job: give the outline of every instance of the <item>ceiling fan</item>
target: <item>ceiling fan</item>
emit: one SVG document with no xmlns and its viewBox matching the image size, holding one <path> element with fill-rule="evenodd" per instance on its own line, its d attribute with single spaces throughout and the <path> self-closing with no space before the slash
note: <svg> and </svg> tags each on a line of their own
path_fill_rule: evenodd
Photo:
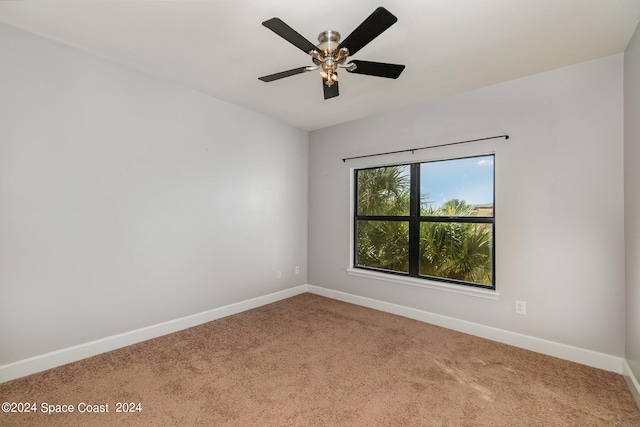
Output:
<svg viewBox="0 0 640 427">
<path fill-rule="evenodd" d="M 354 54 L 398 21 L 396 17 L 383 7 L 379 7 L 360 24 L 346 39 L 340 42 L 341 35 L 336 31 L 328 30 L 319 34 L 317 47 L 281 20 L 275 17 L 263 22 L 262 25 L 269 29 L 306 53 L 311 56 L 314 65 L 301 67 L 265 76 L 258 78 L 262 81 L 268 82 L 311 71 L 319 70 L 322 78 L 325 100 L 339 95 L 337 69 L 342 68 L 351 73 L 397 79 L 406 66 L 402 65 L 358 60 L 353 60 L 347 63 L 347 58 Z"/>
</svg>

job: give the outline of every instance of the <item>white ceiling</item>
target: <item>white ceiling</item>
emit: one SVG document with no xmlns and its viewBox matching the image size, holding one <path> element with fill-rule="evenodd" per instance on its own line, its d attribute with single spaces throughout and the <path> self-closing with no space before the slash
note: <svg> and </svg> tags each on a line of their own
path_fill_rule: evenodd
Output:
<svg viewBox="0 0 640 427">
<path fill-rule="evenodd" d="M 313 130 L 426 100 L 437 98 L 588 60 L 623 52 L 640 19 L 640 0 L 354 0 L 333 2 L 294 0 L 176 0 L 172 1 L 140 0 L 24 0 L 20 1 L 0 1 L 0 21 L 124 64 L 149 74 L 178 83 L 220 99 L 272 117 L 302 129 Z M 258 81 L 261 76 L 312 64 L 309 56 L 261 25 L 262 21 L 277 16 L 316 45 L 318 33 L 328 29 L 339 31 L 344 39 L 380 4 L 397 16 L 398 22 L 351 58 L 407 65 L 405 72 L 396 80 L 340 72 L 340 97 L 324 100 L 321 79 L 317 72 L 305 73 L 269 83 Z"/>
</svg>

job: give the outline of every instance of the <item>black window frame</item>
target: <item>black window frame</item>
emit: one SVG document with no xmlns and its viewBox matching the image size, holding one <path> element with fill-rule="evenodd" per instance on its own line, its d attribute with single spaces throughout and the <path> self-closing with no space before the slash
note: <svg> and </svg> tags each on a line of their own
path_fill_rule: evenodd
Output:
<svg viewBox="0 0 640 427">
<path fill-rule="evenodd" d="M 495 229 L 495 153 L 448 158 L 447 159 L 383 165 L 354 169 L 353 192 L 354 201 L 353 228 L 353 268 L 385 273 L 400 276 L 447 283 L 491 290 L 496 290 Z M 421 216 L 420 191 L 420 168 L 422 164 L 475 158 L 492 157 L 493 161 L 492 171 L 493 177 L 493 207 L 491 216 Z M 491 285 L 434 276 L 420 275 L 420 225 L 425 222 L 491 224 Z M 408 166 L 410 170 L 410 210 L 409 215 L 398 216 L 380 215 L 359 215 L 358 204 L 358 175 L 360 171 L 387 167 L 391 166 Z M 408 273 L 404 272 L 367 266 L 358 265 L 358 221 L 403 221 L 409 223 L 409 248 Z"/>
</svg>

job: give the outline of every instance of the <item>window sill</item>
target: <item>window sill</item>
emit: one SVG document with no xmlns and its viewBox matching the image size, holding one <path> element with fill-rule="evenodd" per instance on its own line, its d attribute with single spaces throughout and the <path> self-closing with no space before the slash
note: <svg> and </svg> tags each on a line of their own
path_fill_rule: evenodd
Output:
<svg viewBox="0 0 640 427">
<path fill-rule="evenodd" d="M 480 298 L 494 300 L 498 300 L 500 295 L 497 291 L 479 288 L 475 288 L 470 286 L 457 285 L 409 277 L 397 276 L 392 274 L 388 274 L 354 268 L 347 268 L 346 272 L 350 275 L 389 282 L 405 285 L 458 294 Z"/>
</svg>

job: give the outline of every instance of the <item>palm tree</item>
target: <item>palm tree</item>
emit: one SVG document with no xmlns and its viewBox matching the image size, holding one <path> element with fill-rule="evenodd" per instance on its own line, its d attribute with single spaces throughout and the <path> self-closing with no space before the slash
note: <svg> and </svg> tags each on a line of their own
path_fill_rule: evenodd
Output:
<svg viewBox="0 0 640 427">
<path fill-rule="evenodd" d="M 362 170 L 358 172 L 358 214 L 373 216 L 409 216 L 410 204 L 410 181 L 408 173 L 409 166 L 392 166 L 386 167 Z M 364 220 L 358 221 L 357 256 L 359 265 L 396 271 L 408 272 L 408 221 L 392 221 Z"/>
<path fill-rule="evenodd" d="M 392 216 L 403 215 L 409 215 L 409 198 L 410 180 L 408 172 L 409 166 L 392 166 L 379 168 L 360 170 L 358 173 L 358 215 L 388 215 Z"/>
<path fill-rule="evenodd" d="M 407 221 L 377 221 L 367 220 L 358 222 L 358 264 L 364 266 L 402 272 L 408 272 L 409 264 L 409 233 Z"/>
<path fill-rule="evenodd" d="M 420 247 L 420 273 L 423 275 L 446 278 L 482 284 L 492 284 L 492 229 L 490 224 L 459 222 L 422 222 L 421 226 Z M 453 199 L 446 202 L 437 209 L 428 208 L 425 215 L 439 217 L 476 216 L 472 206 L 459 199 Z"/>
<path fill-rule="evenodd" d="M 492 284 L 492 225 L 482 223 L 425 221 L 420 224 L 420 275 L 444 278 L 488 285 Z M 361 219 L 357 225 L 357 265 L 402 272 L 409 272 L 409 224 L 407 220 Z M 357 171 L 358 189 L 357 204 L 358 215 L 371 216 L 408 216 L 410 209 L 410 180 L 407 166 L 391 166 Z M 425 197 L 421 202 L 421 215 L 433 217 L 467 217 L 476 215 L 474 208 L 463 200 L 453 199 L 446 202 L 437 208 L 430 207 Z"/>
</svg>

